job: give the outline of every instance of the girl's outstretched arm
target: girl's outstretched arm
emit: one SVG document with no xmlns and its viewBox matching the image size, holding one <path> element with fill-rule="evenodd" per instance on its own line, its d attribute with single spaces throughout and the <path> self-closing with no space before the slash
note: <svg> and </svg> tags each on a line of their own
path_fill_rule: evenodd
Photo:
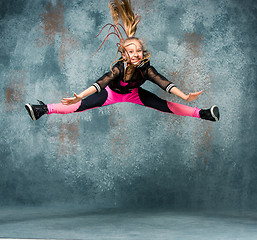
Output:
<svg viewBox="0 0 257 240">
<path fill-rule="evenodd" d="M 92 94 L 97 92 L 96 88 L 93 86 L 91 86 L 85 90 L 78 95 L 75 93 L 74 92 L 74 97 L 68 98 L 64 98 L 61 100 L 62 104 L 67 105 L 75 104 L 76 103 L 80 101 L 84 98 Z"/>
<path fill-rule="evenodd" d="M 192 101 L 198 98 L 198 97 L 203 91 L 193 93 L 189 93 L 188 95 L 185 94 L 176 87 L 175 84 L 174 84 L 165 78 L 164 76 L 157 72 L 155 68 L 151 66 L 147 69 L 147 72 L 149 80 L 161 87 L 162 89 L 179 97 L 188 102 Z"/>
<path fill-rule="evenodd" d="M 189 102 L 194 100 L 197 99 L 200 94 L 202 94 L 203 90 L 199 92 L 190 93 L 187 95 L 185 94 L 180 90 L 176 87 L 172 87 L 174 88 L 171 88 L 170 93 L 171 93 L 179 97 L 184 100 Z"/>
</svg>

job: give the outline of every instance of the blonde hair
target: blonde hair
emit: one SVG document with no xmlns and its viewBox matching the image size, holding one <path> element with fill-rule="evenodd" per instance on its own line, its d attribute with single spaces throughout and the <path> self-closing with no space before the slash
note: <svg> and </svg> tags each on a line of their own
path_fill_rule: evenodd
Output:
<svg viewBox="0 0 257 240">
<path fill-rule="evenodd" d="M 121 40 L 117 44 L 118 49 L 116 54 L 115 61 L 110 65 L 110 69 L 112 72 L 112 65 L 120 61 L 127 60 L 123 59 L 116 60 L 119 52 L 123 55 L 127 52 L 126 47 L 135 43 L 131 43 L 125 46 L 125 42 L 128 40 L 136 40 L 140 42 L 142 46 L 143 50 L 143 57 L 142 61 L 149 62 L 151 55 L 146 49 L 145 51 L 144 45 L 142 40 L 134 36 L 137 30 L 137 26 L 141 19 L 141 16 L 139 16 L 133 12 L 131 4 L 131 0 L 112 0 L 109 2 L 109 6 L 114 25 L 109 23 L 105 25 L 97 36 L 99 36 L 102 31 L 105 27 L 109 26 L 108 34 L 104 39 L 101 45 L 93 56 L 98 52 L 103 45 L 107 38 L 111 35 L 115 35 Z M 120 31 L 123 30 L 126 35 L 125 39 Z M 118 23 L 120 19 L 122 24 Z"/>
<path fill-rule="evenodd" d="M 128 38 L 133 37 L 135 34 L 137 29 L 137 25 L 139 22 L 141 18 L 141 16 L 139 16 L 133 12 L 131 4 L 131 0 L 114 0 L 109 2 L 109 7 L 111 11 L 112 18 L 115 25 L 116 27 L 118 23 L 119 18 L 121 20 L 125 30 L 126 34 Z"/>
</svg>

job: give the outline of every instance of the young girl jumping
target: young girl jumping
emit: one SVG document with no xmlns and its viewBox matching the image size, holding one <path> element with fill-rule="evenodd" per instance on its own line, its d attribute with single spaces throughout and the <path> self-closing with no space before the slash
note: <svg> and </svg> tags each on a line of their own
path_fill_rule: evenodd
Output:
<svg viewBox="0 0 257 240">
<path fill-rule="evenodd" d="M 150 65 L 150 53 L 145 49 L 141 40 L 134 36 L 140 17 L 133 13 L 130 0 L 114 0 L 109 3 L 114 24 L 106 24 L 109 28 L 108 34 L 99 49 L 111 34 L 116 35 L 119 39 L 118 50 L 121 54 L 121 58 L 117 60 L 109 72 L 100 77 L 94 84 L 79 94 L 74 93 L 74 97 L 68 98 L 62 98 L 61 103 L 53 104 L 44 104 L 41 100 L 38 105 L 25 104 L 25 107 L 33 121 L 35 121 L 45 114 L 65 114 L 77 112 L 82 112 L 87 110 L 120 102 L 130 102 L 158 110 L 163 112 L 170 113 L 182 116 L 189 116 L 212 121 L 219 121 L 219 111 L 218 107 L 214 105 L 209 109 L 205 109 L 194 108 L 184 105 L 164 100 L 152 93 L 142 88 L 141 85 L 148 80 L 156 84 L 165 91 L 176 95 L 184 100 L 189 102 L 195 100 L 203 91 L 193 93 L 185 94 L 176 87 L 173 83 L 157 72 L 155 68 Z M 126 38 L 124 40 L 122 33 L 123 29 L 126 34 Z M 123 26 L 117 21 L 121 19 Z"/>
</svg>

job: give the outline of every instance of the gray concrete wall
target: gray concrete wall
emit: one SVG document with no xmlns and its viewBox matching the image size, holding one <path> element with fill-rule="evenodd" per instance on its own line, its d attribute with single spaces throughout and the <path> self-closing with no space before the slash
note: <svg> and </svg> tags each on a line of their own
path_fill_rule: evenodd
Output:
<svg viewBox="0 0 257 240">
<path fill-rule="evenodd" d="M 108 70 L 110 65 L 115 59 L 117 39 L 112 35 L 102 49 L 92 58 L 108 31 L 103 32 L 98 38 L 94 38 L 102 27 L 111 20 L 107 1 L 49 1 L 32 0 L 14 1 L 2 0 L 0 4 L 0 72 L 1 101 L 0 176 L 0 204 L 43 204 L 64 203 L 100 206 L 136 207 L 149 206 L 154 207 L 165 206 L 187 208 L 218 208 L 247 209 L 256 208 L 257 187 L 256 122 L 256 59 L 257 33 L 256 29 L 257 1 L 213 0 L 204 1 L 190 0 L 175 1 L 171 0 L 143 1 L 134 2 L 135 11 L 143 17 L 138 27 L 137 36 L 143 39 L 147 48 L 152 54 L 151 63 L 157 70 L 175 83 L 183 92 L 205 90 L 198 100 L 185 104 L 202 108 L 207 108 L 214 104 L 220 105 L 221 121 L 217 124 L 187 117 L 178 117 L 127 103 L 119 104 L 78 114 L 45 116 L 35 123 L 29 118 L 24 108 L 25 102 L 35 103 L 37 98 L 47 103 L 60 102 L 61 98 L 80 92 L 89 86 Z M 185 103 L 176 97 L 169 95 L 149 82 L 143 87 L 162 97 L 175 102 Z"/>
</svg>

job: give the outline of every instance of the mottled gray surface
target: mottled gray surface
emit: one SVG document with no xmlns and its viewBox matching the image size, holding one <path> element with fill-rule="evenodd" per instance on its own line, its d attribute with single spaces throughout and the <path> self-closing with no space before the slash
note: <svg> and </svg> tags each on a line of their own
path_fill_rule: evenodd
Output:
<svg viewBox="0 0 257 240">
<path fill-rule="evenodd" d="M 187 117 L 174 116 L 131 104 L 119 104 L 78 114 L 45 116 L 35 123 L 29 118 L 24 108 L 26 102 L 35 103 L 37 98 L 47 103 L 59 102 L 61 98 L 83 90 L 108 70 L 115 57 L 117 40 L 114 36 L 109 39 L 101 50 L 92 58 L 104 38 L 106 31 L 94 39 L 102 26 L 111 21 L 107 1 L 80 0 L 70 1 L 35 1 L 31 0 L 15 1 L 0 0 L 0 83 L 1 99 L 0 110 L 1 114 L 0 163 L 0 201 L 1 205 L 12 204 L 42 204 L 65 203 L 105 207 L 160 207 L 185 208 L 256 209 L 257 205 L 256 98 L 257 1 L 214 0 L 203 1 L 197 0 L 176 0 L 139 1 L 134 4 L 136 11 L 142 16 L 137 35 L 145 40 L 147 48 L 152 54 L 151 63 L 164 75 L 175 82 L 180 89 L 186 92 L 204 89 L 204 93 L 197 101 L 185 104 L 206 108 L 213 104 L 219 105 L 221 113 L 221 122 L 213 123 Z M 149 82 L 143 86 L 164 98 L 173 101 L 183 103 L 180 99 L 169 95 Z"/>
<path fill-rule="evenodd" d="M 132 240 L 136 239 L 163 240 L 230 240 L 256 240 L 257 234 L 257 229 L 256 214 L 248 212 L 244 212 L 244 218 L 240 214 L 186 211 L 187 212 L 164 210 L 142 210 L 138 209 L 133 211 L 124 209 L 122 210 L 109 209 L 104 211 L 92 210 L 86 210 L 82 208 L 58 207 L 53 208 L 45 207 L 13 207 L 11 208 L 0 208 L 0 239 L 25 239 L 29 240 L 44 239 L 62 239 L 70 240 L 74 239 L 98 240 L 117 239 Z"/>
</svg>

